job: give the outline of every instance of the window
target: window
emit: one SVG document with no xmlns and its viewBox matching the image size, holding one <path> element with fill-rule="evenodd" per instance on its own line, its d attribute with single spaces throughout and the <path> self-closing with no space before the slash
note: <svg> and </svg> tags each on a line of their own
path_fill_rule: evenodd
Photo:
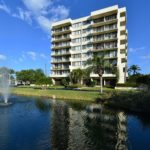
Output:
<svg viewBox="0 0 150 150">
<path fill-rule="evenodd" d="M 73 53 L 72 58 L 81 58 L 81 54 L 74 54 Z"/>
<path fill-rule="evenodd" d="M 74 31 L 73 33 L 74 35 L 78 35 L 81 34 L 81 30 L 77 30 L 79 31 Z"/>
<path fill-rule="evenodd" d="M 105 19 L 107 21 L 112 20 L 117 18 L 117 15 L 116 14 L 112 14 L 114 15 L 106 16 Z"/>
<path fill-rule="evenodd" d="M 74 46 L 76 47 L 72 47 L 72 50 L 76 51 L 81 50 L 81 46 Z"/>
<path fill-rule="evenodd" d="M 127 62 L 126 58 L 122 58 L 121 61 L 121 63 L 123 63 Z"/>
<path fill-rule="evenodd" d="M 75 43 L 80 43 L 81 42 L 81 38 L 75 38 L 77 39 L 73 39 L 72 42 Z"/>
<path fill-rule="evenodd" d="M 104 17 L 96 19 L 95 18 L 94 23 L 104 22 Z"/>
<path fill-rule="evenodd" d="M 81 66 L 81 62 L 80 61 L 78 62 L 72 62 L 72 66 Z"/>
<path fill-rule="evenodd" d="M 79 23 L 77 23 L 73 24 L 73 27 L 76 28 L 80 27 L 82 24 L 80 21 Z"/>
<path fill-rule="evenodd" d="M 91 21 L 89 20 L 87 20 L 83 22 L 83 25 L 87 25 L 91 23 Z"/>
</svg>

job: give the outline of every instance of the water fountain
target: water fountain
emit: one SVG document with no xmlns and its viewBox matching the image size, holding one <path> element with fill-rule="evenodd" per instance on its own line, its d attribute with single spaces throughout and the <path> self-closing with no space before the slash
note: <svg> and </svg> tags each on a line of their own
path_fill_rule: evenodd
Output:
<svg viewBox="0 0 150 150">
<path fill-rule="evenodd" d="M 8 102 L 9 94 L 9 73 L 8 69 L 4 68 L 0 70 L 0 92 L 2 95 L 2 101 L 0 102 L 0 106 L 7 106 L 11 104 L 12 103 Z"/>
</svg>

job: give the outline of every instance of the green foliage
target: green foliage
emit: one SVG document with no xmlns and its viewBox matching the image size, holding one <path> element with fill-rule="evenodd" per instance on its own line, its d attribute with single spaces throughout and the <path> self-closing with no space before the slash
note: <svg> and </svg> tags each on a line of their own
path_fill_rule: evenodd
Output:
<svg viewBox="0 0 150 150">
<path fill-rule="evenodd" d="M 141 75 L 137 78 L 136 79 L 136 83 L 138 84 L 142 84 L 149 85 L 150 87 L 150 75 Z"/>
<path fill-rule="evenodd" d="M 116 84 L 116 87 L 135 87 L 139 86 L 135 83 L 132 83 L 128 82 L 124 84 L 118 84 L 120 83 Z"/>
<path fill-rule="evenodd" d="M 83 86 L 79 84 L 78 84 L 71 84 L 73 85 L 69 85 L 66 87 L 70 89 L 79 88 Z"/>
<path fill-rule="evenodd" d="M 74 70 L 70 73 L 70 77 L 69 75 L 71 81 L 73 84 L 77 84 L 81 83 L 81 79 L 82 80 L 84 75 L 84 71 L 80 69 L 76 69 Z"/>
<path fill-rule="evenodd" d="M 91 79 L 87 79 L 85 82 L 86 86 L 90 87 L 94 87 L 97 83 L 94 79 L 93 82 Z"/>
<path fill-rule="evenodd" d="M 129 78 L 127 84 L 136 84 L 134 85 L 139 86 L 143 84 L 146 85 L 150 86 L 150 75 L 134 74 L 136 75 L 133 75 L 129 76 Z"/>
<path fill-rule="evenodd" d="M 130 66 L 130 68 L 128 69 L 128 73 L 131 74 L 131 72 L 133 76 L 134 75 L 138 74 L 141 69 L 140 68 L 138 65 L 134 65 Z"/>
<path fill-rule="evenodd" d="M 38 85 L 51 85 L 52 83 L 52 79 L 49 77 L 42 77 L 38 79 L 36 83 Z"/>
<path fill-rule="evenodd" d="M 16 76 L 18 81 L 21 81 L 33 83 L 40 82 L 38 81 L 42 80 L 40 81 L 45 80 L 46 76 L 45 78 L 45 75 L 41 69 L 36 69 L 38 70 L 29 69 L 31 70 L 22 70 L 18 72 L 16 72 Z"/>
<path fill-rule="evenodd" d="M 130 111 L 143 113 L 150 114 L 150 92 L 123 92 L 121 93 L 115 92 L 111 97 L 108 102 L 107 105 L 120 109 L 124 109 Z"/>
<path fill-rule="evenodd" d="M 68 86 L 70 81 L 69 78 L 65 78 L 61 80 L 61 85 L 65 86 L 66 88 Z"/>
</svg>

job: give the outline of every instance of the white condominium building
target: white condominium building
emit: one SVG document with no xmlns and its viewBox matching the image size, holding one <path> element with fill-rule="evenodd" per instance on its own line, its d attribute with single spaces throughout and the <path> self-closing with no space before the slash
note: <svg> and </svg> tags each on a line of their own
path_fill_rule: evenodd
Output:
<svg viewBox="0 0 150 150">
<path fill-rule="evenodd" d="M 63 78 L 67 77 L 72 70 L 80 68 L 81 69 L 86 69 L 85 63 L 89 58 L 93 57 L 94 52 L 98 55 L 104 55 L 104 60 L 105 58 L 108 63 L 117 65 L 119 76 L 118 83 L 125 83 L 127 74 L 126 72 L 127 64 L 127 40 L 126 17 L 126 7 L 120 8 L 116 5 L 114 6 L 91 12 L 90 16 L 85 17 L 73 20 L 71 19 L 67 19 L 62 21 L 56 22 L 52 24 L 52 33 L 51 31 L 52 36 L 51 59 L 51 76 L 55 82 L 55 83 L 60 82 Z M 111 72 L 113 71 L 106 69 L 103 74 L 104 84 L 107 84 L 116 80 L 116 75 Z M 91 78 L 95 80 L 100 80 L 97 74 L 91 73 Z"/>
</svg>

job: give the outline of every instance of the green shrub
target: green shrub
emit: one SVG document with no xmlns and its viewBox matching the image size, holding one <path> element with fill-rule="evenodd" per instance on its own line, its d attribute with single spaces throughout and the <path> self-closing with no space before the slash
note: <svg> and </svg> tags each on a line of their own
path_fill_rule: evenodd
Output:
<svg viewBox="0 0 150 150">
<path fill-rule="evenodd" d="M 93 87 L 98 83 L 94 80 L 92 81 L 91 79 L 87 79 L 85 83 L 87 85 L 85 86 Z"/>
<path fill-rule="evenodd" d="M 69 80 L 65 78 L 61 80 L 61 85 L 65 86 L 66 88 L 69 84 Z"/>
<path fill-rule="evenodd" d="M 128 82 L 124 84 L 117 83 L 116 86 L 117 87 L 135 87 L 139 86 L 135 83 L 130 83 Z"/>
<path fill-rule="evenodd" d="M 81 85 L 79 84 L 71 84 L 73 85 L 68 85 L 67 88 L 71 88 L 72 89 L 81 87 Z"/>
<path fill-rule="evenodd" d="M 150 92 L 120 92 L 122 93 L 118 92 L 115 92 L 111 97 L 107 104 L 107 105 L 120 109 L 124 109 L 129 111 L 145 113 L 148 114 L 146 113 L 150 114 Z"/>
</svg>

